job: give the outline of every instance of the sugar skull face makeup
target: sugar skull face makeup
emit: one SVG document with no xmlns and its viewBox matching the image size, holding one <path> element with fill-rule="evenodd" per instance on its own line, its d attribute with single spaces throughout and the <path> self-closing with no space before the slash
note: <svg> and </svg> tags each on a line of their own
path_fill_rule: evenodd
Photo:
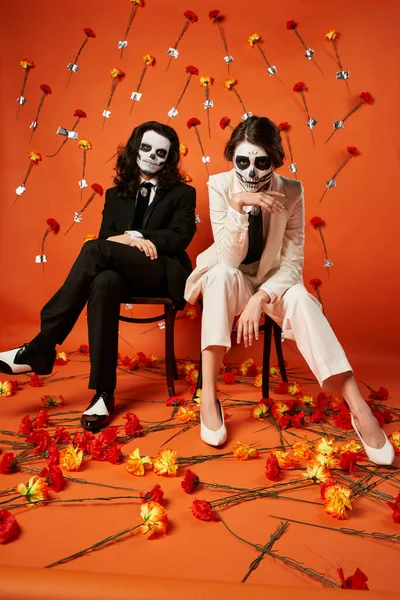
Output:
<svg viewBox="0 0 400 600">
<path fill-rule="evenodd" d="M 252 192 L 257 192 L 263 189 L 268 189 L 272 176 L 274 170 L 274 166 L 272 160 L 263 148 L 247 142 L 242 142 L 236 147 L 233 160 L 236 175 L 241 185 L 245 191 Z"/>
<path fill-rule="evenodd" d="M 154 131 L 150 130 L 145 132 L 143 135 L 137 157 L 137 164 L 142 172 L 147 175 L 153 175 L 160 171 L 164 166 L 168 156 L 171 144 L 168 139 Z"/>
</svg>

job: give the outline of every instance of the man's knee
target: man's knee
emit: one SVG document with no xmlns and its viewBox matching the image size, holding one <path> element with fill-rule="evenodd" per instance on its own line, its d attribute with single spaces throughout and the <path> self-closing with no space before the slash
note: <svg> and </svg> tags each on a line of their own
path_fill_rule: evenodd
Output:
<svg viewBox="0 0 400 600">
<path fill-rule="evenodd" d="M 116 293 L 121 294 L 124 288 L 124 283 L 122 278 L 117 272 L 110 270 L 106 270 L 99 273 L 94 279 L 91 285 L 91 294 L 96 293 L 110 293 L 114 294 Z"/>
<path fill-rule="evenodd" d="M 95 256 L 101 253 L 102 253 L 106 243 L 106 240 L 100 239 L 96 239 L 94 240 L 90 240 L 84 243 L 81 249 L 81 255 L 87 256 L 88 255 L 93 255 Z"/>
</svg>

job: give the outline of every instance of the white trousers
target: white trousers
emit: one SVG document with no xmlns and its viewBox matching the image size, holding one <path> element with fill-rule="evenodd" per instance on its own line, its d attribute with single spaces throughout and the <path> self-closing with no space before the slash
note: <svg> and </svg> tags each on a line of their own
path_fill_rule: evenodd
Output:
<svg viewBox="0 0 400 600">
<path fill-rule="evenodd" d="M 299 283 L 289 288 L 277 303 L 264 305 L 263 310 L 281 327 L 285 339 L 290 339 L 295 341 L 301 353 L 320 384 L 333 375 L 353 371 L 340 344 L 322 311 L 319 302 Z M 201 349 L 203 350 L 210 346 L 225 346 L 228 351 L 231 346 L 231 333 L 234 317 L 240 314 L 255 291 L 245 274 L 238 269 L 221 265 L 216 265 L 203 275 L 201 280 L 203 300 L 203 309 L 201 339 Z"/>
</svg>

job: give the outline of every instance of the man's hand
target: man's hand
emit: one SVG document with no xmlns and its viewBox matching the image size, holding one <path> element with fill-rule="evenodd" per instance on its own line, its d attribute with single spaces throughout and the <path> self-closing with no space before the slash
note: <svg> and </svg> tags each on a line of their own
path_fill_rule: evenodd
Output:
<svg viewBox="0 0 400 600">
<path fill-rule="evenodd" d="M 107 238 L 107 241 L 110 241 L 123 244 L 126 245 L 130 245 L 131 241 L 130 235 L 125 233 L 121 235 L 112 236 Z"/>
<path fill-rule="evenodd" d="M 149 257 L 152 261 L 158 258 L 157 248 L 151 241 L 143 238 L 134 238 L 130 241 L 130 245 L 137 248 L 141 251 L 145 253 L 147 257 Z"/>
<path fill-rule="evenodd" d="M 252 345 L 254 339 L 259 340 L 259 323 L 261 318 L 262 306 L 266 303 L 270 303 L 271 299 L 269 295 L 262 290 L 260 290 L 251 297 L 239 318 L 237 326 L 237 344 L 240 344 L 242 337 L 246 348 Z"/>
</svg>

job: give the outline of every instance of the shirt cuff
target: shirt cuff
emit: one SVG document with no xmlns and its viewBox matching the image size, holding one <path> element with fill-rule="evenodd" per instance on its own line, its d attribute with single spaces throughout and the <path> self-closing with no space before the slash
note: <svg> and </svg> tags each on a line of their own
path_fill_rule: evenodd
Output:
<svg viewBox="0 0 400 600">
<path fill-rule="evenodd" d="M 132 231 L 126 231 L 123 233 L 129 234 L 132 241 L 136 238 L 136 239 L 141 238 L 143 238 L 143 235 L 139 232 L 134 230 Z"/>
<path fill-rule="evenodd" d="M 271 304 L 274 303 L 277 299 L 277 295 L 269 288 L 265 286 L 263 286 L 259 289 L 261 289 L 267 293 L 270 296 Z"/>
<path fill-rule="evenodd" d="M 243 227 L 248 227 L 249 219 L 248 215 L 244 213 L 241 213 L 230 206 L 228 206 L 228 213 L 237 225 Z"/>
</svg>

